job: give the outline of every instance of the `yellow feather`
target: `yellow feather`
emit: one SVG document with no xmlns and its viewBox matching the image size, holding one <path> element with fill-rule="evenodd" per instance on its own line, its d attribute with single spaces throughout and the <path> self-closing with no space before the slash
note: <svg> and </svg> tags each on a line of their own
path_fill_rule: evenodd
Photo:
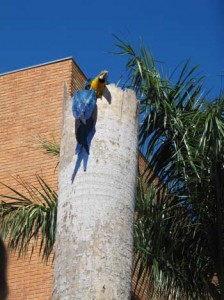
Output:
<svg viewBox="0 0 224 300">
<path fill-rule="evenodd" d="M 96 92 L 97 98 L 102 97 L 103 91 L 106 85 L 105 83 L 99 81 L 99 77 L 97 76 L 96 78 L 92 80 L 91 84 L 90 89 L 93 88 Z"/>
</svg>

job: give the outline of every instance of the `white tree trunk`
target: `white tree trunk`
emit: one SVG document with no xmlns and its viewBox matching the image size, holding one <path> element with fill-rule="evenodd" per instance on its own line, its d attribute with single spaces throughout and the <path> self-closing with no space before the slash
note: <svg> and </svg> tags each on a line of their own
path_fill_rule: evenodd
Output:
<svg viewBox="0 0 224 300">
<path fill-rule="evenodd" d="M 75 152 L 76 142 L 75 138 L 74 121 L 71 110 L 71 102 L 65 91 L 60 164 L 59 187 L 59 195 L 54 278 L 54 299 L 107 300 L 125 300 L 130 298 L 133 252 L 133 223 L 137 168 L 137 147 L 138 113 L 136 97 L 134 92 L 130 90 L 123 91 L 111 83 L 102 98 L 97 100 L 98 113 L 97 111 L 96 131 L 91 144 L 86 173 L 80 166 L 72 184 L 71 179 L 77 159 Z M 111 105 L 107 100 L 110 91 L 111 97 Z"/>
</svg>

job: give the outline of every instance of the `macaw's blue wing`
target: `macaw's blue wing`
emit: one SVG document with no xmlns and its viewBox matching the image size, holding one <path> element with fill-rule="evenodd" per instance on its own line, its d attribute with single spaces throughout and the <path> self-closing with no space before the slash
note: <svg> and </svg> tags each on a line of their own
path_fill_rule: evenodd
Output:
<svg viewBox="0 0 224 300">
<path fill-rule="evenodd" d="M 72 109 L 73 115 L 75 119 L 80 119 L 81 121 L 85 121 L 89 119 L 91 116 L 96 106 L 96 94 L 95 90 L 91 89 L 92 90 L 80 90 L 76 92 L 75 93 L 72 99 Z"/>
</svg>

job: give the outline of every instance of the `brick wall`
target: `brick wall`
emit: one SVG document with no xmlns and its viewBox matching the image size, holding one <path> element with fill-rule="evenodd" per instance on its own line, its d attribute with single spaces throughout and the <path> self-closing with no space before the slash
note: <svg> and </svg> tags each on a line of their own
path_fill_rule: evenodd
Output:
<svg viewBox="0 0 224 300">
<path fill-rule="evenodd" d="M 18 188 L 18 184 L 12 177 L 20 176 L 31 183 L 36 184 L 36 174 L 40 175 L 57 191 L 57 169 L 55 173 L 57 159 L 47 156 L 37 145 L 38 137 L 50 140 L 54 137 L 59 143 L 60 139 L 62 112 L 63 90 L 64 82 L 67 82 L 70 93 L 73 93 L 75 89 L 80 89 L 83 84 L 85 76 L 71 58 L 6 74 L 1 75 L 0 80 L 0 117 L 1 121 L 0 136 L 0 181 L 9 184 L 13 187 Z M 28 255 L 23 259 L 17 259 L 17 254 L 8 253 L 8 266 L 7 266 L 9 293 L 9 300 L 39 299 L 43 300 L 51 298 L 53 278 L 53 266 L 51 262 L 44 264 L 36 251 L 30 260 Z M 0 193 L 8 192 L 2 187 L 0 187 Z"/>
</svg>

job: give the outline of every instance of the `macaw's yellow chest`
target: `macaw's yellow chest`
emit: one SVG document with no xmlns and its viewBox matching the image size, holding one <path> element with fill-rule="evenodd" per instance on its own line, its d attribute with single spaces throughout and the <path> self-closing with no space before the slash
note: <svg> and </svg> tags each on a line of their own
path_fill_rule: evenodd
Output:
<svg viewBox="0 0 224 300">
<path fill-rule="evenodd" d="M 93 88 L 96 92 L 96 94 L 97 98 L 102 97 L 103 91 L 106 85 L 105 82 L 100 81 L 98 77 L 96 78 L 93 80 L 92 80 L 90 88 Z"/>
</svg>

